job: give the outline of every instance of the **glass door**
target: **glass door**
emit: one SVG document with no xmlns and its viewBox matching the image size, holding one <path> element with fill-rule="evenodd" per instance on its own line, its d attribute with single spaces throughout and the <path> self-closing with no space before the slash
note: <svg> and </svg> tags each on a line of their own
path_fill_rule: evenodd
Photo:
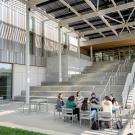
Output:
<svg viewBox="0 0 135 135">
<path fill-rule="evenodd" d="M 5 99 L 11 99 L 12 97 L 12 64 L 10 64 L 0 63 L 0 97 L 3 97 Z"/>
</svg>

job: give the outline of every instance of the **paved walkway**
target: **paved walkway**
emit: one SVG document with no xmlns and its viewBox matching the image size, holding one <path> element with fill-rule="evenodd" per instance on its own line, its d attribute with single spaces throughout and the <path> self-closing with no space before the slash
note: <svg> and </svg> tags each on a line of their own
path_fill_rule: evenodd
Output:
<svg viewBox="0 0 135 135">
<path fill-rule="evenodd" d="M 50 135 L 119 135 L 127 135 L 125 134 L 132 130 L 132 131 L 135 135 L 135 123 L 130 131 L 129 126 L 128 124 L 127 127 L 124 131 L 119 132 L 116 130 L 106 130 L 108 129 L 101 131 L 94 131 L 90 130 L 87 126 L 80 128 L 79 123 L 76 123 L 72 124 L 69 122 L 64 122 L 61 117 L 60 119 L 57 115 L 57 117 L 58 118 L 54 119 L 53 112 L 53 105 L 51 104 L 49 104 L 49 111 L 47 112 L 36 112 L 28 113 L 26 112 L 24 113 L 20 111 L 20 103 L 14 102 L 12 102 L 5 105 L 0 105 L 0 125 L 11 127 L 20 128 L 28 130 L 35 131 L 43 133 L 46 133 Z"/>
</svg>

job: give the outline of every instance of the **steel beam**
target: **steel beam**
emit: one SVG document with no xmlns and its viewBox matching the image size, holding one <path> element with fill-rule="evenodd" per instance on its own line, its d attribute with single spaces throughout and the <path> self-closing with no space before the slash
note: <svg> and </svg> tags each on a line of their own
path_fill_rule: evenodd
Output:
<svg viewBox="0 0 135 135">
<path fill-rule="evenodd" d="M 119 10 L 120 11 L 130 8 L 135 7 L 135 2 L 129 2 L 129 3 L 118 5 L 116 9 L 116 7 L 106 8 L 108 9 L 99 10 L 102 14 L 106 14 L 105 15 L 110 13 L 117 12 Z M 98 16 L 98 14 L 94 12 L 92 13 L 90 13 L 82 15 L 82 18 L 78 17 L 73 17 L 69 19 L 69 18 L 62 21 L 61 22 L 62 25 L 65 26 L 63 25 L 68 25 L 69 23 L 78 22 L 76 21 L 81 21 L 83 19 L 87 19 L 92 18 Z"/>
<path fill-rule="evenodd" d="M 82 32 L 82 35 L 93 34 L 98 32 L 95 30 L 93 30 L 89 31 L 89 30 L 85 32 Z M 113 25 L 112 28 L 115 29 L 123 28 L 125 25 L 126 24 L 120 24 L 118 25 Z M 108 27 L 104 27 L 106 28 L 102 28 L 98 29 L 100 32 L 109 31 L 111 29 Z M 127 23 L 127 27 L 128 26 L 131 27 L 129 26 L 134 26 L 135 24 L 134 20 L 133 22 L 131 22 Z"/>
<path fill-rule="evenodd" d="M 72 7 L 66 2 L 64 0 L 60 0 L 60 2 L 68 8 L 73 12 L 81 19 L 89 25 L 89 26 L 98 31 L 94 25 L 92 24 L 87 20 L 82 18 L 82 15 L 79 13 Z M 103 36 L 104 37 L 105 37 L 103 33 L 99 32 L 99 34 Z"/>
<path fill-rule="evenodd" d="M 112 27 L 110 24 L 103 15 L 102 12 L 98 11 L 97 10 L 93 3 L 91 1 L 87 0 L 84 1 L 91 7 L 94 12 L 98 14 L 99 18 L 111 29 L 116 36 L 118 36 L 118 35 L 117 31 L 113 28 Z"/>
</svg>

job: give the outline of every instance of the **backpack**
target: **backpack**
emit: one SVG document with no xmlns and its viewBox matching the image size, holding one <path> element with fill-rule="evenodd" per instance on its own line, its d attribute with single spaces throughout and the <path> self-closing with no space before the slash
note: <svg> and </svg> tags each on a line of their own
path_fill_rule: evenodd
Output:
<svg viewBox="0 0 135 135">
<path fill-rule="evenodd" d="M 93 130 L 98 130 L 98 125 L 96 121 L 94 121 L 91 128 Z"/>
<path fill-rule="evenodd" d="M 116 124 L 116 128 L 118 129 L 122 129 L 123 127 L 122 122 L 121 121 L 117 121 Z"/>
<path fill-rule="evenodd" d="M 98 130 L 99 129 L 98 125 L 98 121 L 96 121 L 94 120 L 92 125 L 91 128 L 93 130 Z M 100 123 L 99 124 L 100 126 Z"/>
</svg>

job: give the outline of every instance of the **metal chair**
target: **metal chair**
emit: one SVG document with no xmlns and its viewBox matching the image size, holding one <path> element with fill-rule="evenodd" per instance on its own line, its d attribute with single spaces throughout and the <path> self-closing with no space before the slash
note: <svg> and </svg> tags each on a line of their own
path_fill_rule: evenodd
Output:
<svg viewBox="0 0 135 135">
<path fill-rule="evenodd" d="M 80 128 L 82 125 L 82 120 L 89 120 L 90 122 L 90 128 L 91 128 L 92 116 L 91 118 L 90 111 L 84 111 L 80 113 Z"/>
<path fill-rule="evenodd" d="M 54 105 L 54 118 L 56 118 L 56 112 L 58 112 L 59 116 L 60 119 L 60 113 L 61 115 L 62 111 L 58 111 L 57 109 L 57 105 Z"/>
<path fill-rule="evenodd" d="M 107 122 L 112 121 L 113 123 L 112 114 L 109 112 L 98 111 L 98 128 L 99 126 L 99 121 L 103 121 Z M 112 130 L 112 127 L 111 128 Z"/>
<path fill-rule="evenodd" d="M 46 112 L 48 112 L 48 99 L 47 98 L 43 98 L 41 102 L 39 104 L 39 111 L 41 111 L 41 106 L 45 106 L 46 108 Z"/>
<path fill-rule="evenodd" d="M 65 122 L 65 117 L 73 118 L 72 119 L 72 123 L 73 125 L 73 120 L 76 116 L 76 114 L 73 114 L 73 109 L 67 108 L 62 108 L 62 115 Z"/>
</svg>

